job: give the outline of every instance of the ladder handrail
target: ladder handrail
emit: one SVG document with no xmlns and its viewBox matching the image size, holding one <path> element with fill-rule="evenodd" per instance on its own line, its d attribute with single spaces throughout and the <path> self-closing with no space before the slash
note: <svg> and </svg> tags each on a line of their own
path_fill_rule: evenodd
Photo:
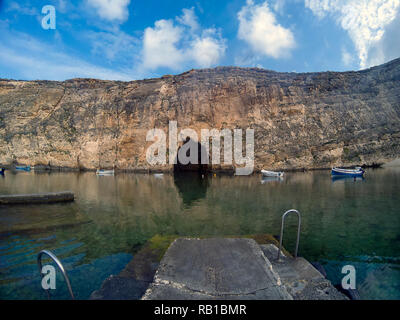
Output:
<svg viewBox="0 0 400 320">
<path fill-rule="evenodd" d="M 41 259 L 44 254 L 50 257 L 57 265 L 61 271 L 63 275 L 67 285 L 70 294 L 72 299 L 76 299 L 75 298 L 73 294 L 71 285 L 69 279 L 65 270 L 60 260 L 50 251 L 46 250 L 41 250 L 43 251 L 40 251 L 37 257 L 37 264 L 38 262 L 39 271 L 42 277 L 43 277 L 42 270 L 42 266 Z M 48 288 L 46 291 L 49 299 L 50 299 L 50 294 L 49 296 Z"/>
<path fill-rule="evenodd" d="M 280 240 L 278 253 L 277 260 L 281 259 L 280 258 L 280 254 L 282 249 L 283 237 L 284 224 L 285 218 L 289 213 L 294 212 L 297 214 L 298 220 L 298 225 L 297 236 L 295 252 L 294 257 L 297 258 L 299 242 L 301 225 L 301 215 L 299 211 L 294 209 L 291 209 L 287 211 L 282 215 L 281 229 L 280 236 L 279 242 Z"/>
</svg>

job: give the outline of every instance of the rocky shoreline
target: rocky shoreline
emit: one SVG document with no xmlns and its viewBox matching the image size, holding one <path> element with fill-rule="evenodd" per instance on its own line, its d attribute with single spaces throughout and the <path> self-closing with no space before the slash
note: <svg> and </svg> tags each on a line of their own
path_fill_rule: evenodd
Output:
<svg viewBox="0 0 400 320">
<path fill-rule="evenodd" d="M 38 166 L 40 167 L 33 166 L 34 172 L 38 173 L 65 172 L 76 172 L 80 173 L 91 172 L 96 172 L 96 169 L 86 168 L 57 167 L 53 166 Z M 147 169 L 142 169 L 138 168 L 134 169 L 121 169 L 115 168 L 115 173 L 132 174 L 153 174 L 158 173 L 173 174 L 174 172 L 173 168 Z M 323 167 L 319 168 L 299 168 L 287 169 L 277 168 L 276 171 L 293 172 L 323 171 L 327 171 L 333 169 L 330 167 Z M 225 169 L 212 168 L 205 173 L 211 174 L 216 173 L 224 175 L 235 175 L 235 170 L 233 169 L 229 170 Z M 373 163 L 369 165 L 361 165 L 362 168 L 378 169 L 379 168 L 386 167 L 385 164 L 379 164 Z M 1 168 L 5 168 L 7 170 L 14 170 L 15 166 L 11 165 L 0 165 Z M 252 174 L 261 174 L 261 169 L 257 170 L 254 170 Z M 344 168 L 351 168 L 355 166 L 347 166 Z"/>
</svg>

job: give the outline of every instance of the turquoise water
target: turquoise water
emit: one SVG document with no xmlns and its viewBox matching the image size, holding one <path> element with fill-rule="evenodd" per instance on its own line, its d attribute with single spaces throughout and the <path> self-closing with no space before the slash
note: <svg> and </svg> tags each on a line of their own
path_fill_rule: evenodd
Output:
<svg viewBox="0 0 400 320">
<path fill-rule="evenodd" d="M 341 268 L 347 264 L 355 265 L 357 275 L 357 287 L 363 299 L 400 299 L 400 168 L 368 170 L 365 180 L 331 180 L 329 171 L 298 173 L 287 173 L 283 180 L 261 180 L 261 176 L 239 177 L 217 176 L 204 179 L 189 175 L 183 176 L 164 175 L 160 178 L 153 175 L 126 174 L 98 177 L 93 173 L 51 173 L 19 172 L 15 174 L 7 171 L 5 177 L 0 177 L 0 194 L 48 192 L 71 190 L 75 192 L 76 202 L 63 204 L 0 207 L 0 299 L 45 299 L 46 295 L 40 285 L 40 277 L 36 263 L 36 254 L 43 249 L 51 250 L 61 259 L 69 275 L 75 295 L 80 299 L 87 299 L 93 291 L 98 289 L 105 278 L 112 274 L 118 274 L 146 241 L 155 235 L 208 236 L 241 235 L 266 233 L 279 234 L 281 214 L 287 209 L 296 208 L 302 212 L 302 229 L 299 254 L 310 260 L 322 263 L 333 283 L 338 284 L 342 279 Z M 288 217 L 285 232 L 284 245 L 289 251 L 293 251 L 296 229 L 296 217 Z M 55 299 L 69 298 L 63 279 L 58 274 L 57 289 L 53 294 Z"/>
</svg>

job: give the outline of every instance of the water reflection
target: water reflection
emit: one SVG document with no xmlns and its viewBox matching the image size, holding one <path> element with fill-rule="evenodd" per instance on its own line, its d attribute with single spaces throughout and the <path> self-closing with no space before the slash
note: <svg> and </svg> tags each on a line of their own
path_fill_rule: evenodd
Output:
<svg viewBox="0 0 400 320">
<path fill-rule="evenodd" d="M 203 174 L 200 172 L 192 172 L 188 171 L 184 173 L 175 172 L 174 177 L 174 182 L 178 190 L 183 202 L 186 207 L 188 207 L 198 200 L 206 197 L 207 189 L 209 186 L 209 178 L 207 174 Z"/>
<path fill-rule="evenodd" d="M 341 176 L 332 176 L 331 178 L 333 183 L 334 182 L 342 181 L 343 182 L 348 181 L 352 181 L 356 182 L 358 181 L 362 181 L 366 178 L 362 177 L 357 177 Z"/>
<path fill-rule="evenodd" d="M 261 184 L 265 184 L 269 183 L 278 182 L 278 183 L 283 181 L 283 177 L 262 177 L 261 180 Z"/>
<path fill-rule="evenodd" d="M 90 278 L 92 282 L 76 289 L 80 298 L 86 298 L 109 274 L 111 268 L 115 274 L 124 268 L 128 260 L 147 240 L 155 235 L 206 236 L 219 236 L 267 233 L 278 234 L 280 229 L 280 219 L 283 212 L 291 208 L 297 208 L 302 214 L 302 230 L 299 254 L 311 260 L 324 261 L 332 279 L 341 276 L 340 267 L 345 262 L 357 263 L 360 285 L 364 283 L 363 295 L 368 298 L 383 297 L 383 292 L 377 293 L 371 279 L 385 279 L 384 283 L 392 283 L 391 289 L 399 285 L 399 262 L 400 216 L 397 211 L 400 206 L 400 169 L 393 169 L 369 170 L 367 179 L 361 182 L 345 181 L 332 183 L 329 171 L 298 173 L 287 173 L 282 181 L 270 181 L 261 185 L 259 175 L 247 177 L 220 176 L 216 177 L 198 175 L 187 172 L 183 175 L 154 175 L 122 174 L 114 176 L 97 176 L 93 173 L 65 173 L 37 174 L 33 172 L 20 172 L 0 178 L 0 193 L 26 193 L 71 190 L 76 194 L 76 202 L 67 204 L 0 207 L 0 298 L 20 297 L 29 299 L 35 296 L 37 272 L 35 258 L 36 253 L 44 248 L 54 251 L 72 269 L 71 280 Z M 284 246 L 291 248 L 295 245 L 296 218 L 288 217 Z M 400 298 L 400 290 L 387 289 L 386 298 Z M 371 270 L 372 263 L 378 267 Z"/>
</svg>

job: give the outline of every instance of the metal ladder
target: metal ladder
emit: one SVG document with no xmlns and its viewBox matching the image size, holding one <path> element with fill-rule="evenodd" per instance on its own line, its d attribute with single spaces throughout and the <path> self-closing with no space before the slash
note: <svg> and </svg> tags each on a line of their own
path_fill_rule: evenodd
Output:
<svg viewBox="0 0 400 320">
<path fill-rule="evenodd" d="M 301 223 L 301 215 L 299 211 L 294 209 L 291 209 L 287 211 L 282 215 L 281 229 L 280 234 L 278 255 L 277 256 L 277 260 L 279 261 L 282 248 L 283 238 L 284 222 L 287 215 L 292 212 L 296 213 L 298 218 L 298 224 L 297 239 L 296 244 L 294 257 L 297 258 L 299 242 L 300 237 Z"/>
<path fill-rule="evenodd" d="M 70 282 L 66 272 L 60 260 L 51 252 L 47 250 L 43 250 L 41 251 L 40 251 L 37 257 L 37 261 L 39 269 L 39 273 L 40 273 L 42 278 L 43 278 L 42 269 L 42 264 L 41 259 L 43 255 L 46 255 L 50 257 L 57 265 L 61 271 L 63 275 L 67 285 L 70 294 L 72 299 L 75 299 Z M 50 298 L 50 294 L 48 289 L 46 290 L 45 288 L 45 290 L 47 294 L 49 300 Z"/>
</svg>

